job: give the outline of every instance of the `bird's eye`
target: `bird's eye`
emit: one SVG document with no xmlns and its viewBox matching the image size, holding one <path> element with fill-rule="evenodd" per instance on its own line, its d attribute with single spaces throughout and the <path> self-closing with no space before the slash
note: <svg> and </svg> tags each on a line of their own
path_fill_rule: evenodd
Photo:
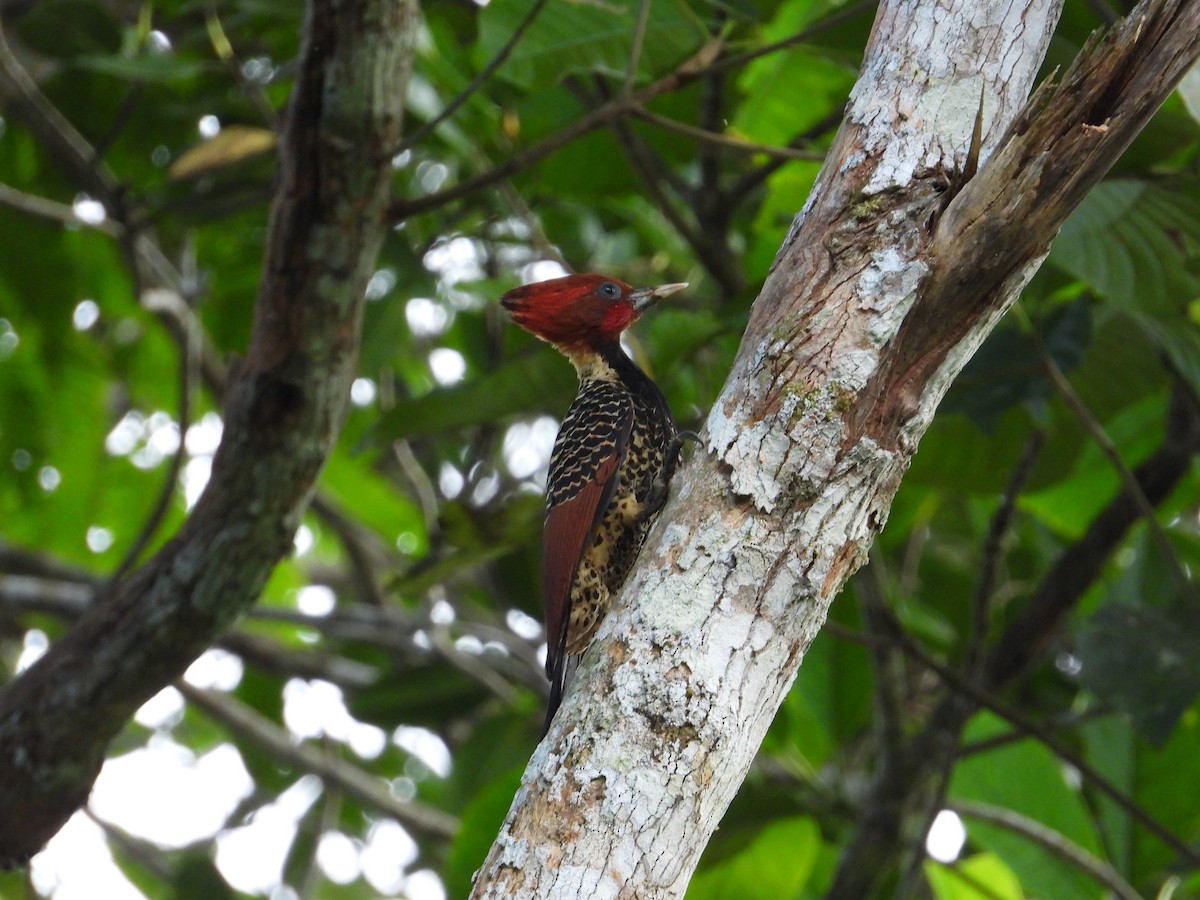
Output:
<svg viewBox="0 0 1200 900">
<path fill-rule="evenodd" d="M 620 288 L 613 282 L 607 281 L 600 284 L 597 291 L 600 296 L 606 299 L 615 300 L 620 297 Z"/>
</svg>

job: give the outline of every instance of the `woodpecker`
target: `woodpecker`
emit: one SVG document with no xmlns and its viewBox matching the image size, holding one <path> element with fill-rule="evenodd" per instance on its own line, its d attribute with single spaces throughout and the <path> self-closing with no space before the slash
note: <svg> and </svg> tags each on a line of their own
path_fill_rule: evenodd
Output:
<svg viewBox="0 0 1200 900">
<path fill-rule="evenodd" d="M 550 459 L 543 540 L 542 592 L 548 648 L 546 670 L 551 686 L 544 730 L 548 729 L 571 675 L 632 567 L 655 516 L 665 502 L 668 485 L 679 458 L 681 436 L 661 390 L 621 349 L 620 335 L 658 300 L 687 286 L 679 283 L 636 289 L 617 279 L 597 274 L 577 274 L 521 287 L 505 293 L 499 300 L 517 325 L 555 347 L 576 367 L 580 388 L 559 430 Z"/>
</svg>

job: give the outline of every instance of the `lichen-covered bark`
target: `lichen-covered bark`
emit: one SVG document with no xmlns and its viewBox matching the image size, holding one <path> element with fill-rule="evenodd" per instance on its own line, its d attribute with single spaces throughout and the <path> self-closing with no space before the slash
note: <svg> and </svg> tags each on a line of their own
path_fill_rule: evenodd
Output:
<svg viewBox="0 0 1200 900">
<path fill-rule="evenodd" d="M 707 422 L 706 447 L 677 475 L 678 494 L 667 507 L 614 611 L 605 623 L 547 737 L 535 752 L 504 826 L 476 879 L 476 898 L 680 898 L 708 839 L 738 787 L 835 594 L 866 556 L 915 449 L 947 387 L 1038 266 L 1063 219 L 1139 130 L 1200 50 L 1200 0 L 1144 4 L 1101 43 L 1091 45 L 1057 88 L 1041 91 L 1034 107 L 1022 109 L 1058 16 L 1057 2 L 1034 0 L 1005 5 L 964 0 L 891 0 L 882 4 L 845 121 L 814 190 L 783 245 L 755 307 L 732 373 Z M 982 94 L 983 166 L 962 184 Z"/>
<path fill-rule="evenodd" d="M 312 0 L 306 19 L 302 62 L 280 145 L 280 171 L 251 343 L 226 396 L 224 437 L 208 488 L 177 536 L 81 619 L 41 660 L 4 689 L 0 704 L 0 862 L 13 864 L 36 852 L 86 798 L 110 740 L 144 700 L 175 679 L 258 594 L 275 564 L 287 552 L 320 470 L 341 427 L 354 368 L 365 288 L 386 230 L 385 215 L 391 179 L 391 149 L 397 146 L 417 17 L 416 0 Z"/>
</svg>

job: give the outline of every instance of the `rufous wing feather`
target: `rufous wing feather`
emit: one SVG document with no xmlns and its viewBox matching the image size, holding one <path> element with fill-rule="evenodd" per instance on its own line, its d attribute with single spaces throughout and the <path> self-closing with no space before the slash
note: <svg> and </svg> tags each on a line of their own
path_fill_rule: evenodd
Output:
<svg viewBox="0 0 1200 900">
<path fill-rule="evenodd" d="M 543 537 L 542 588 L 548 648 L 546 668 L 555 700 L 560 695 L 565 677 L 565 650 L 573 586 L 580 563 L 617 486 L 620 469 L 626 453 L 633 420 L 633 409 L 628 397 L 610 385 L 598 384 L 580 393 L 564 421 L 553 453 L 548 490 L 548 504 Z"/>
<path fill-rule="evenodd" d="M 553 664 L 561 653 L 565 640 L 572 586 L 578 567 L 596 524 L 610 501 L 616 482 L 614 475 L 619 466 L 618 454 L 612 453 L 596 472 L 596 478 L 583 486 L 576 495 L 547 510 L 543 539 L 542 585 L 545 621 L 548 645 L 547 674 L 552 677 Z"/>
</svg>

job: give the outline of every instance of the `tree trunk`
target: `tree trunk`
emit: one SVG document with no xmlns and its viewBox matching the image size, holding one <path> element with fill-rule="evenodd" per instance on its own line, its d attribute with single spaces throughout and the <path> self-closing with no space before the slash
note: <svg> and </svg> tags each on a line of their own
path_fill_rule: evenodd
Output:
<svg viewBox="0 0 1200 900">
<path fill-rule="evenodd" d="M 318 474 L 340 430 L 354 373 L 364 295 L 387 225 L 385 216 L 417 21 L 416 0 L 312 0 L 306 19 L 301 65 L 280 144 L 280 168 L 251 343 L 226 396 L 223 439 L 207 489 L 178 535 L 147 563 L 116 586 L 31 668 L 3 689 L 0 706 L 0 866 L 16 864 L 41 848 L 87 797 L 111 739 L 144 701 L 178 677 L 257 596 L 276 562 L 289 550 Z"/>
<path fill-rule="evenodd" d="M 883 525 L 903 473 L 948 386 L 1036 270 L 1063 220 L 1120 155 L 1200 52 L 1200 0 L 1144 3 L 1103 38 L 1091 41 L 1059 83 L 1043 87 L 1025 104 L 1059 14 L 1059 4 L 1042 0 L 1006 5 L 972 0 L 885 0 L 879 11 L 860 76 L 828 159 L 756 302 L 733 371 L 707 422 L 705 449 L 688 463 L 613 613 L 603 625 L 550 732 L 534 754 L 496 843 L 476 878 L 474 898 L 681 897 L 704 847 L 738 788 L 831 603 Z"/>
</svg>

